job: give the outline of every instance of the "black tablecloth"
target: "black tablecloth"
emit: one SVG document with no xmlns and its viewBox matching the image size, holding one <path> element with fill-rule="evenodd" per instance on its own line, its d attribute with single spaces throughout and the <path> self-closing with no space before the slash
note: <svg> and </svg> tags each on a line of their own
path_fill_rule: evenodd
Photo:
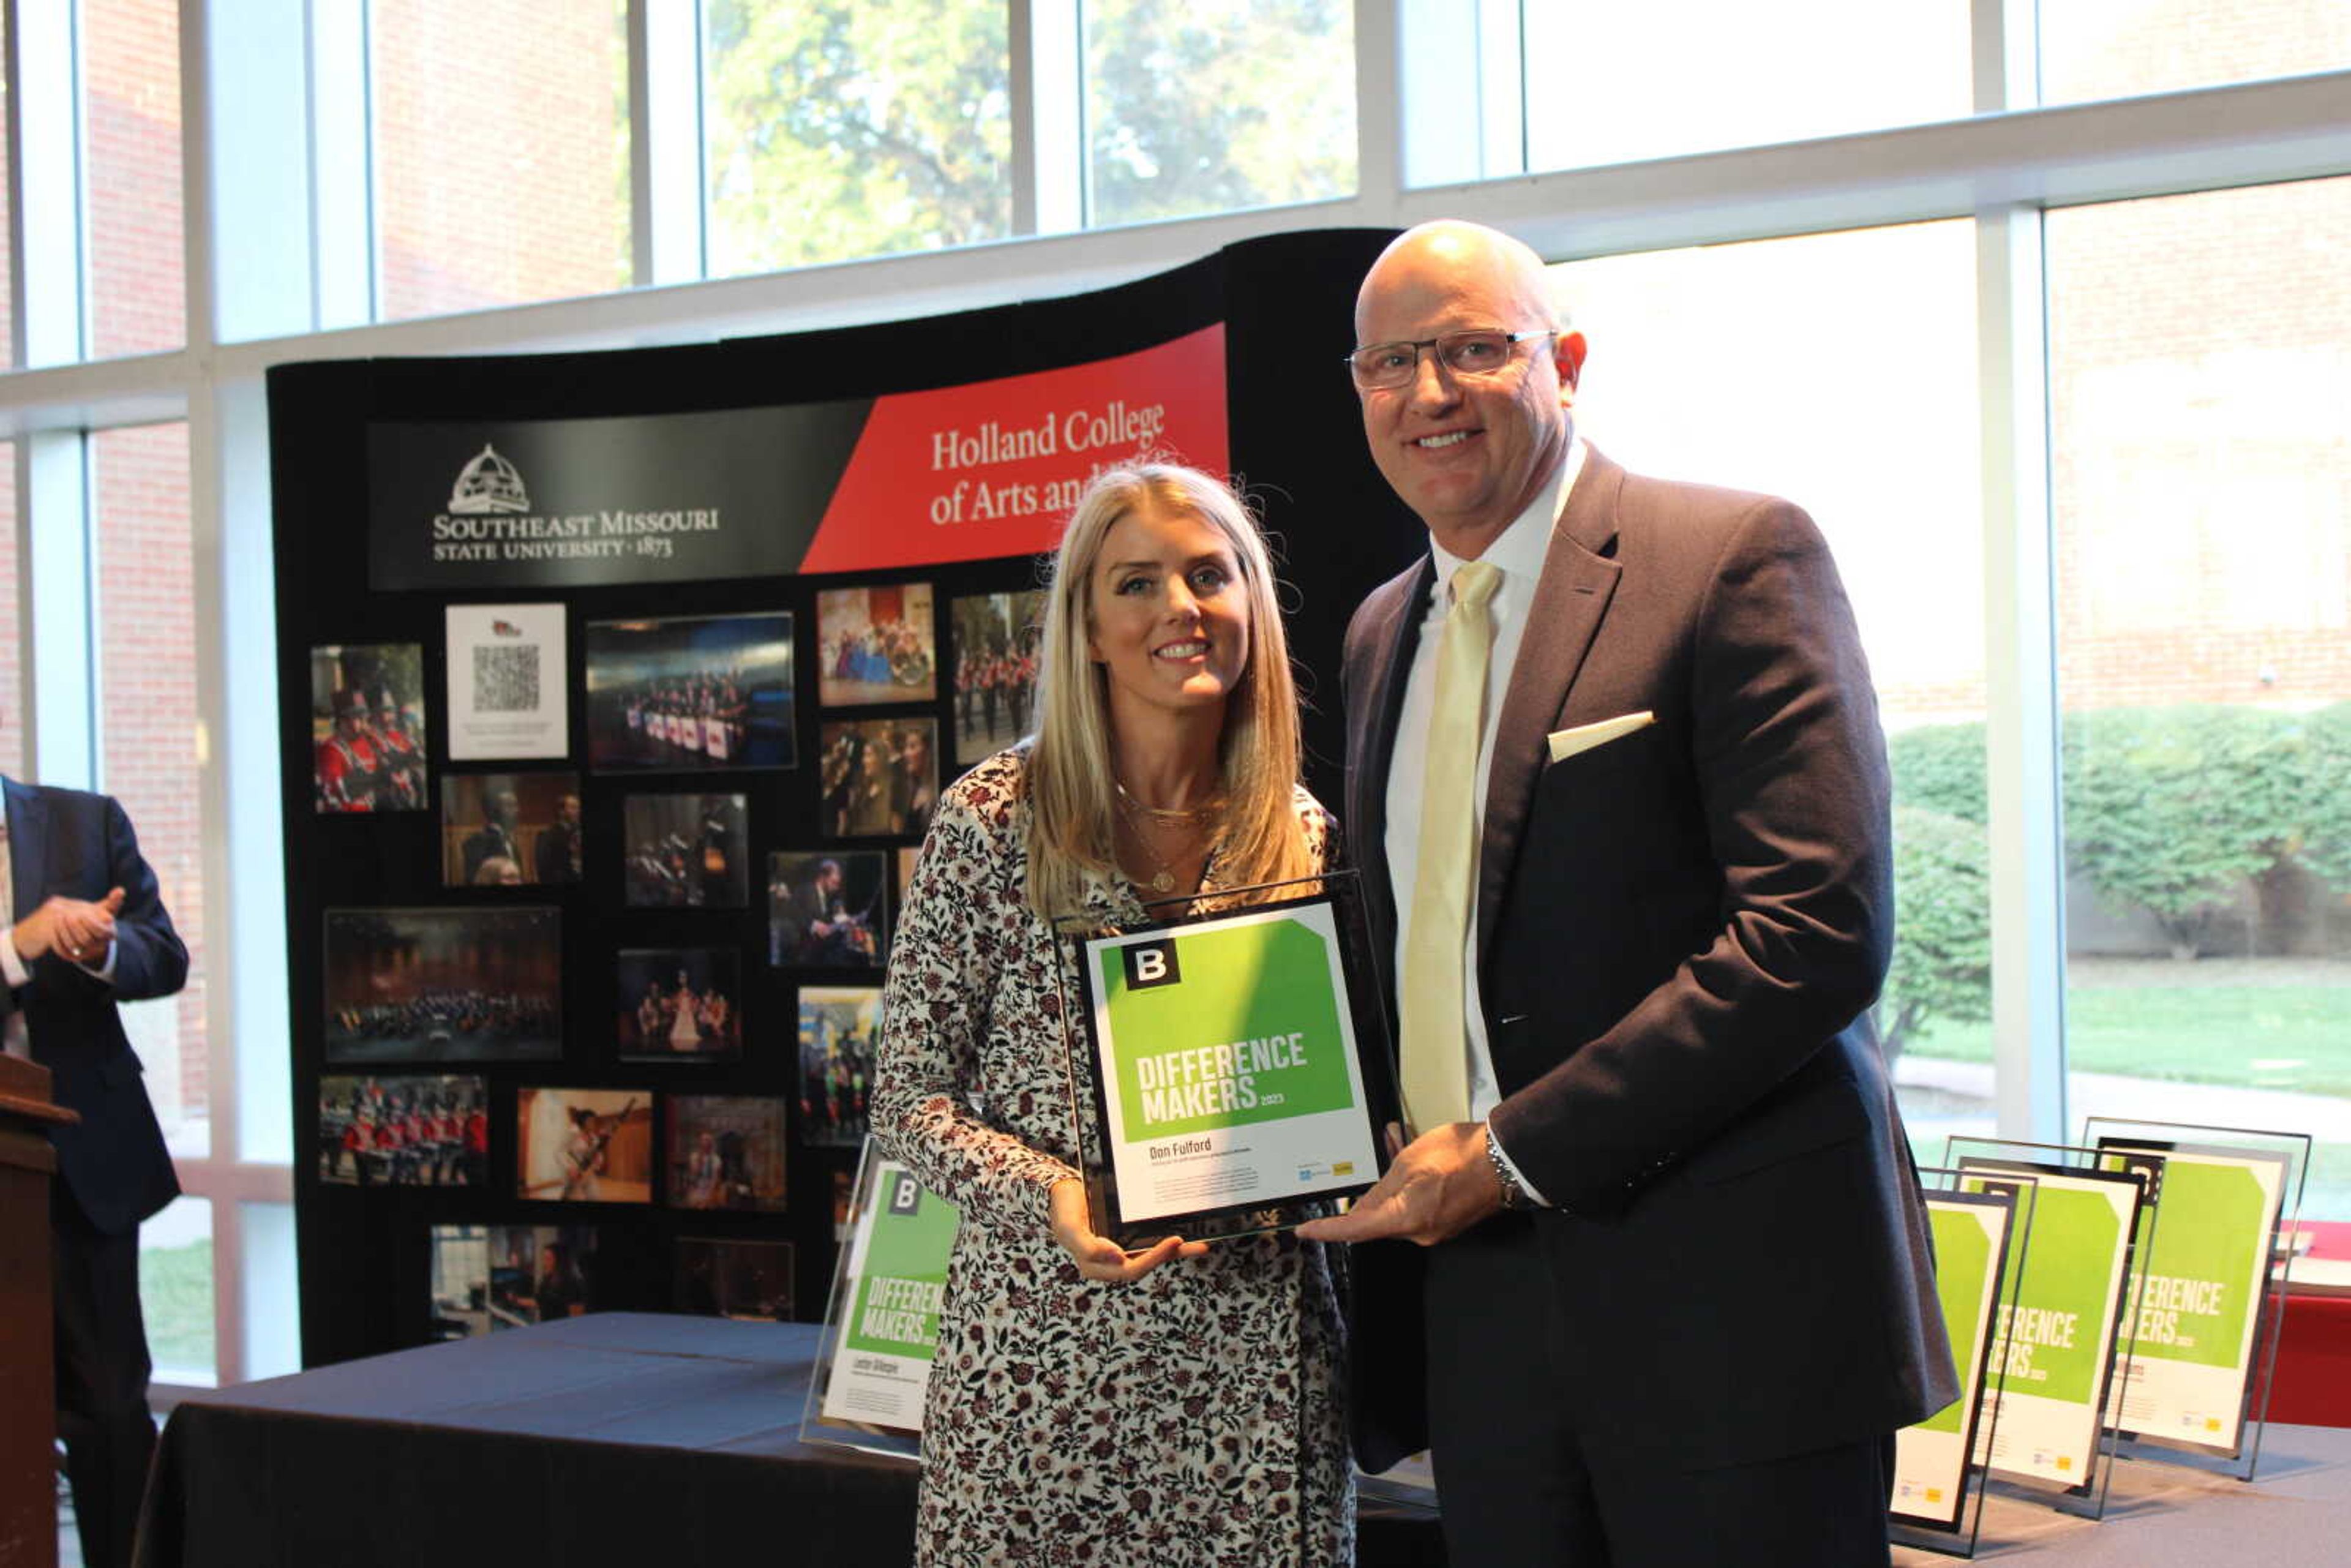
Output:
<svg viewBox="0 0 2351 1568">
<path fill-rule="evenodd" d="M 663 1568 L 695 1564 L 902 1565 L 910 1560 L 915 1479 L 911 1463 L 798 1440 L 819 1328 L 616 1312 L 391 1354 L 190 1397 L 174 1411 L 162 1437 L 141 1544 L 141 1568 L 365 1568 L 373 1565 Z M 1360 1561 L 1366 1565 L 1443 1563 L 1433 1517 L 1366 1500 Z"/>
</svg>

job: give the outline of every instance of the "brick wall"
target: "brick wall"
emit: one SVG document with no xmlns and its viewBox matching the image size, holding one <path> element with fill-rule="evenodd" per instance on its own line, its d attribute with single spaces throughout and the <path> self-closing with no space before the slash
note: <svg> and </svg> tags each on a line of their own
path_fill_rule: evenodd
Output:
<svg viewBox="0 0 2351 1568">
<path fill-rule="evenodd" d="M 372 64 L 378 156 L 376 197 L 383 317 L 391 319 L 604 292 L 626 286 L 630 237 L 625 134 L 625 38 L 617 23 L 618 5 L 592 0 L 376 0 L 372 12 Z"/>
<path fill-rule="evenodd" d="M 2043 0 L 2042 14 L 2043 101 L 2069 102 L 2273 78 L 2351 66 L 2351 7 L 2339 0 L 2135 0 L 2126 7 L 2091 0 Z"/>
<path fill-rule="evenodd" d="M 186 340 L 177 9 L 172 0 L 85 0 L 82 30 L 93 356 L 101 358 L 180 348 Z"/>
<path fill-rule="evenodd" d="M 202 875 L 204 829 L 197 779 L 196 626 L 186 426 L 171 424 L 103 432 L 92 437 L 103 787 L 121 800 L 139 835 L 141 851 L 159 876 L 163 900 L 191 953 L 191 980 L 175 1001 L 146 1007 L 133 1024 L 166 1126 L 203 1114 L 208 1103 L 208 1069 L 204 997 L 207 978 L 205 908 Z"/>
</svg>

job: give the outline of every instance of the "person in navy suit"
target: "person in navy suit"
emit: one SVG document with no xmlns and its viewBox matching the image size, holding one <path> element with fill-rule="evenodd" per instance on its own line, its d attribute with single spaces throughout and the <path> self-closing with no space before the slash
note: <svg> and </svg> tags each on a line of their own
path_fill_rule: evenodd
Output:
<svg viewBox="0 0 2351 1568">
<path fill-rule="evenodd" d="M 59 1164 L 52 1195 L 57 1408 L 85 1562 L 91 1568 L 126 1566 L 154 1437 L 147 1399 L 151 1368 L 138 1286 L 138 1226 L 179 1194 L 172 1165 L 117 1009 L 120 1002 L 173 995 L 184 984 L 189 961 L 122 806 L 107 796 L 0 779 L 5 796 L 6 920 L 0 923 L 0 1020 L 11 1053 L 26 1055 L 51 1072 L 54 1100 L 80 1118 L 50 1133 Z"/>
</svg>

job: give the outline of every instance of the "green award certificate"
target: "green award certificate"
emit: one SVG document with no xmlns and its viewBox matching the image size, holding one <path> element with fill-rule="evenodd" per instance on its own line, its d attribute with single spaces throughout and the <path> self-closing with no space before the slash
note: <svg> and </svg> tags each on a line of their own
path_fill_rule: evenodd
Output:
<svg viewBox="0 0 2351 1568">
<path fill-rule="evenodd" d="M 2141 1261 L 2133 1296 L 2138 1310 L 2123 1332 L 2136 1342 L 2116 1424 L 2129 1432 L 2233 1453 L 2239 1446 L 2268 1259 L 2283 1195 L 2287 1159 L 2256 1151 L 2101 1137 L 2101 1162 L 2111 1168 L 2143 1167 L 2160 1222 Z"/>
<path fill-rule="evenodd" d="M 852 1229 L 835 1283 L 815 1385 L 820 1395 L 810 1423 L 913 1436 L 920 1431 L 925 1387 L 935 1352 L 937 1323 L 958 1217 L 954 1207 L 924 1188 L 906 1167 L 876 1153 L 870 1144 L 855 1197 Z"/>
<path fill-rule="evenodd" d="M 1936 1414 L 1897 1433 L 1891 1511 L 1896 1516 L 1940 1530 L 1958 1531 L 1967 1498 L 1967 1469 L 1977 1438 L 1976 1427 L 2016 1207 L 2012 1194 L 1928 1191 L 1926 1201 L 1936 1256 L 1938 1294 L 1959 1380 L 1959 1397 Z"/>
<path fill-rule="evenodd" d="M 1992 1469 L 2075 1489 L 2088 1483 L 2097 1445 L 2130 1249 L 2144 1190 L 2138 1176 L 2051 1165 L 1966 1157 L 1957 1161 L 1970 1190 L 2001 1190 L 2002 1171 L 2031 1175 L 2033 1184 L 2015 1184 L 2021 1204 L 2029 1205 L 2030 1245 L 2011 1254 L 1993 1345 L 1994 1423 L 1987 1457 Z"/>
<path fill-rule="evenodd" d="M 1377 1179 L 1379 1153 L 1351 997 L 1348 929 L 1332 893 L 1192 919 L 1080 937 L 1075 959 L 1083 981 L 1083 1023 L 1114 1236 L 1150 1227 L 1164 1234 L 1202 1216 L 1270 1209 L 1363 1190 Z"/>
</svg>

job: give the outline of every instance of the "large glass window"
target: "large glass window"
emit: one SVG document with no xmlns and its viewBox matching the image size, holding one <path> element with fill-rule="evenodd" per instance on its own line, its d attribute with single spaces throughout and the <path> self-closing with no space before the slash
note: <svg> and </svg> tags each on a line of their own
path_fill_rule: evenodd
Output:
<svg viewBox="0 0 2351 1568">
<path fill-rule="evenodd" d="M 1973 107 L 1968 0 L 1790 0 L 1769 5 L 1748 0 L 1656 0 L 1642 5 L 1570 5 L 1561 0 L 1526 0 L 1521 13 L 1527 167 L 1531 170 L 1581 167 L 1967 117 Z M 1436 82 L 1423 90 L 1460 89 L 1467 102 L 1473 88 Z"/>
<path fill-rule="evenodd" d="M 12 152 L 7 135 L 0 134 L 0 371 L 15 367 L 13 267 L 14 264 Z M 5 71 L 0 71 L 0 128 L 9 123 L 7 85 Z M 9 17 L 5 5 L 0 5 L 0 59 L 5 61 Z"/>
<path fill-rule="evenodd" d="M 1591 347 L 1576 404 L 1580 434 L 1634 471 L 1784 495 L 1810 511 L 1834 549 L 1870 661 L 1894 768 L 1898 917 L 1895 965 L 1876 1019 L 1921 1158 L 1939 1158 L 1945 1135 L 1992 1129 L 1989 905 L 1984 766 L 1985 664 L 1973 225 L 1956 221 L 1605 258 L 1555 267 L 1562 296 Z"/>
<path fill-rule="evenodd" d="M 2081 1113 L 2311 1132 L 2321 1140 L 2308 1213 L 2351 1218 L 2351 178 L 2211 193 L 2053 212 L 2045 220 L 2068 893 L 2066 1002 L 2070 1103 Z"/>
<path fill-rule="evenodd" d="M 141 1225 L 139 1238 L 141 1306 L 156 1380 L 169 1384 L 207 1385 L 217 1382 L 213 1202 L 203 1197 L 181 1197 Z"/>
<path fill-rule="evenodd" d="M 2210 86 L 2351 67 L 2351 8 L 2338 0 L 2038 0 L 2043 100 L 2063 103 Z"/>
<path fill-rule="evenodd" d="M 175 1155 L 201 1157 L 211 1153 L 206 1020 L 206 913 L 202 865 L 204 825 L 196 779 L 204 737 L 197 707 L 195 560 L 190 520 L 187 430 L 183 424 L 165 424 L 101 432 L 91 438 L 100 787 L 121 801 L 138 834 L 141 852 L 159 879 L 163 902 L 190 952 L 190 981 L 178 996 L 126 1004 L 123 1019 L 147 1068 L 147 1086 Z"/>
<path fill-rule="evenodd" d="M 13 443 L 0 442 L 0 773 L 23 780 L 25 717 L 22 696 L 25 674 L 23 629 L 18 601 L 19 523 L 16 492 L 16 450 Z"/>
<path fill-rule="evenodd" d="M 705 0 L 708 273 L 716 277 L 935 248 L 1002 237 L 1011 232 L 1010 129 L 1007 8 L 1001 0 L 915 0 L 885 5 L 834 0 L 778 5 L 753 0 Z"/>
<path fill-rule="evenodd" d="M 81 0 L 80 47 L 83 78 L 84 174 L 90 354 L 100 358 L 177 349 L 186 341 L 178 7 L 173 0 Z"/>
<path fill-rule="evenodd" d="M 1148 0 L 1087 0 L 1084 12 L 1088 223 L 1096 226 L 1343 196 L 1357 185 L 1353 7 L 1344 0 L 1200 0 L 1176 6 Z"/>
<path fill-rule="evenodd" d="M 380 319 L 388 319 L 605 292 L 629 286 L 632 275 L 626 5 L 586 0 L 372 0 L 370 83 L 374 112 L 374 214 Z"/>
</svg>

